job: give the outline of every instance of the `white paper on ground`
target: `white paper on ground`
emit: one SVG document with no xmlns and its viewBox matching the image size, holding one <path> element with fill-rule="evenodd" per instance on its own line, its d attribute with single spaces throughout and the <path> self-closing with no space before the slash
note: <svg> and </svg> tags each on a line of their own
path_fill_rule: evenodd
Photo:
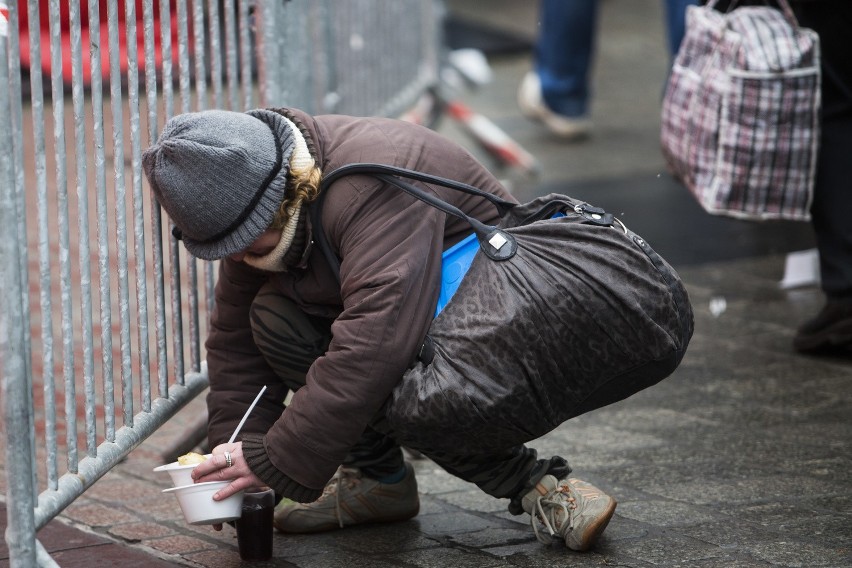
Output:
<svg viewBox="0 0 852 568">
<path fill-rule="evenodd" d="M 793 252 L 787 254 L 785 262 L 784 276 L 779 283 L 780 288 L 785 289 L 808 286 L 814 286 L 818 285 L 820 281 L 819 266 L 819 256 L 817 248 Z"/>
</svg>

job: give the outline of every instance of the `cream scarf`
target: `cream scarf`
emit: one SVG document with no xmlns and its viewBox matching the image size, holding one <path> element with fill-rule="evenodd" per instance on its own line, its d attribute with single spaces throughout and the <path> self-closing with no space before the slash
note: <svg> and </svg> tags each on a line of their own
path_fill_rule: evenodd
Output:
<svg viewBox="0 0 852 568">
<path fill-rule="evenodd" d="M 297 200 L 287 208 L 289 218 L 281 233 L 281 237 L 275 248 L 264 256 L 245 254 L 244 261 L 249 265 L 262 270 L 272 272 L 286 272 L 286 267 L 283 261 L 286 253 L 293 241 L 302 207 L 301 200 Z M 282 117 L 291 129 L 295 139 L 295 147 L 290 159 L 290 173 L 307 171 L 315 166 L 315 161 L 311 155 L 303 135 L 293 122 L 286 118 Z"/>
</svg>

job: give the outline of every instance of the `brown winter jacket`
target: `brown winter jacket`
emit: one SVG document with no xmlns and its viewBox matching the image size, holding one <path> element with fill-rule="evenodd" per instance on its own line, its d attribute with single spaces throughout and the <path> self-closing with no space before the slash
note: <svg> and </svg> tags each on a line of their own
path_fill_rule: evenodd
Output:
<svg viewBox="0 0 852 568">
<path fill-rule="evenodd" d="M 341 259 L 339 285 L 318 246 L 314 246 L 309 221 L 304 228 L 304 251 L 286 273 L 268 274 L 227 258 L 221 262 L 211 329 L 206 345 L 210 387 L 208 398 L 210 443 L 215 446 L 227 440 L 244 412 L 264 384 L 269 388 L 242 429 L 243 450 L 252 471 L 282 495 L 301 502 L 314 501 L 369 422 L 379 410 L 416 355 L 432 319 L 438 296 L 441 252 L 471 232 L 468 225 L 373 179 L 359 175 L 341 178 L 329 188 L 321 218 L 331 245 Z M 425 172 L 461 181 L 513 200 L 496 179 L 465 150 L 426 128 L 395 120 L 326 115 L 313 117 L 293 109 L 277 109 L 300 126 L 321 170 L 326 174 L 348 163 L 377 162 Z M 268 281 L 308 313 L 335 318 L 332 327 L 333 338 L 326 354 L 315 361 L 307 373 L 306 386 L 296 392 L 284 413 L 281 406 L 288 390 L 271 370 L 252 341 L 248 312 L 256 292 Z M 439 187 L 428 187 L 431 192 L 484 222 L 497 223 L 496 210 L 486 200 Z"/>
</svg>

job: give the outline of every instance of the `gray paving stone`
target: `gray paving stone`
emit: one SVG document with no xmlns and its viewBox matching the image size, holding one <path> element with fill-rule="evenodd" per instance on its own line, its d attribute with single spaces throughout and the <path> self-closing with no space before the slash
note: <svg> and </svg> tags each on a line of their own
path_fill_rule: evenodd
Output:
<svg viewBox="0 0 852 568">
<path fill-rule="evenodd" d="M 436 496 L 424 494 L 421 493 L 420 498 L 420 516 L 432 514 L 446 513 L 455 511 L 456 509 L 445 501 Z"/>
<path fill-rule="evenodd" d="M 600 544 L 595 549 L 605 546 L 611 545 L 614 541 L 643 538 L 647 537 L 650 534 L 658 532 L 657 528 L 646 523 L 636 521 L 620 514 L 621 503 L 615 514 L 611 520 L 601 538 Z"/>
<path fill-rule="evenodd" d="M 393 560 L 386 560 L 371 554 L 360 554 L 347 551 L 336 550 L 329 548 L 319 554 L 296 558 L 285 557 L 281 558 L 276 555 L 275 562 L 282 560 L 298 568 L 388 568 L 401 566 Z"/>
<path fill-rule="evenodd" d="M 685 526 L 687 525 L 704 523 L 721 517 L 718 513 L 707 507 L 698 507 L 691 505 L 677 502 L 660 500 L 640 500 L 638 501 L 620 502 L 617 509 L 619 516 L 661 527 Z"/>
<path fill-rule="evenodd" d="M 500 545 L 523 544 L 535 540 L 534 534 L 531 528 L 519 525 L 515 527 L 502 527 L 488 528 L 483 530 L 470 533 L 464 533 L 450 536 L 450 541 L 457 544 L 472 548 L 483 548 L 492 547 Z"/>
<path fill-rule="evenodd" d="M 737 557 L 729 557 L 724 559 L 722 564 L 718 558 L 696 561 L 693 565 L 697 568 L 759 568 L 773 566 L 764 561 L 748 557 L 739 558 Z"/>
<path fill-rule="evenodd" d="M 418 517 L 421 532 L 431 537 L 441 539 L 467 532 L 474 532 L 490 528 L 495 528 L 503 526 L 503 522 L 493 518 L 490 519 L 464 512 L 458 512 L 451 514 L 425 515 Z"/>
<path fill-rule="evenodd" d="M 532 544 L 487 549 L 488 552 L 503 559 L 512 566 L 522 568 L 550 568 L 560 566 L 575 568 L 587 568 L 600 567 L 609 565 L 607 557 L 594 551 L 583 553 L 572 551 L 558 544 L 548 547 L 536 541 Z M 641 568 L 648 565 L 644 563 L 630 564 L 636 568 Z"/>
<path fill-rule="evenodd" d="M 722 521 L 711 522 L 679 528 L 678 533 L 682 534 L 727 550 L 750 550 L 755 543 L 764 543 L 778 541 L 780 537 L 785 536 L 791 539 L 799 538 L 804 535 L 787 534 L 783 536 L 783 532 L 778 526 L 769 526 L 746 522 L 734 516 Z"/>
<path fill-rule="evenodd" d="M 804 518 L 800 517 L 790 518 L 783 522 L 776 525 L 790 534 L 799 534 L 810 540 L 832 546 L 841 547 L 848 549 L 852 543 L 852 515 L 848 514 L 844 515 L 823 515 Z"/>
<path fill-rule="evenodd" d="M 449 504 L 463 509 L 485 513 L 499 513 L 507 510 L 509 502 L 507 499 L 498 499 L 488 495 L 477 488 L 469 490 L 444 494 L 441 494 L 436 498 Z"/>
<path fill-rule="evenodd" d="M 414 566 L 424 568 L 444 568 L 448 566 L 462 566 L 466 568 L 504 568 L 512 566 L 502 559 L 478 551 L 450 548 L 442 548 L 428 551 L 417 551 L 393 556 L 392 559 L 398 561 L 406 566 Z"/>
<path fill-rule="evenodd" d="M 783 540 L 778 542 L 766 543 L 757 543 L 752 546 L 755 556 L 769 562 L 774 566 L 804 568 L 819 566 L 828 566 L 838 568 L 852 566 L 852 555 L 848 548 L 829 548 L 805 542 Z"/>
<path fill-rule="evenodd" d="M 721 482 L 713 480 L 706 480 L 699 482 L 676 484 L 666 487 L 655 487 L 653 492 L 669 498 L 699 505 L 722 504 L 726 505 L 775 500 L 784 500 L 794 495 L 804 493 L 811 495 L 829 495 L 842 492 L 843 488 L 832 483 L 805 477 L 779 476 L 778 477 L 756 478 Z"/>
<path fill-rule="evenodd" d="M 698 561 L 717 561 L 719 566 L 723 566 L 732 557 L 729 552 L 695 539 L 690 539 L 668 531 L 656 537 L 651 537 L 630 541 L 619 541 L 616 546 L 602 548 L 602 552 L 618 563 L 623 563 L 629 566 L 632 559 L 637 559 L 653 565 L 677 567 L 694 565 Z"/>
<path fill-rule="evenodd" d="M 354 528 L 350 530 L 337 531 L 333 536 L 333 546 L 368 554 L 393 554 L 406 551 L 435 548 L 442 544 L 439 540 L 423 534 L 419 522 L 415 520 L 404 523 L 385 524 Z"/>
</svg>

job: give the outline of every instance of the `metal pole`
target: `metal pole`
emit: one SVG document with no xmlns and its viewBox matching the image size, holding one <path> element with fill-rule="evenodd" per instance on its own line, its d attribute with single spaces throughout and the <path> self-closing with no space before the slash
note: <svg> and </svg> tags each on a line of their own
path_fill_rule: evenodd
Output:
<svg viewBox="0 0 852 568">
<path fill-rule="evenodd" d="M 19 435 L 29 429 L 29 415 L 24 328 L 24 314 L 21 302 L 22 284 L 19 261 L 18 223 L 16 219 L 15 174 L 13 159 L 11 104 L 9 96 L 9 71 L 7 5 L 0 4 L 0 222 L 0 283 L 4 292 L 0 297 L 0 352 L 2 364 L 2 392 L 4 404 L 4 426 L 6 433 L 5 465 L 8 478 L 6 493 L 7 517 L 13 521 L 9 523 L 5 536 L 9 551 L 11 568 L 28 568 L 36 564 L 33 484 L 30 455 L 32 451 L 30 437 Z"/>
<path fill-rule="evenodd" d="M 39 273 L 40 288 L 39 293 L 41 317 L 42 369 L 54 369 L 54 346 L 52 284 L 50 260 L 49 223 L 46 152 L 43 90 L 42 73 L 30 73 L 32 122 L 37 210 Z M 48 489 L 55 489 L 58 477 L 57 452 L 55 377 L 53 373 L 45 373 L 43 377 L 43 394 L 44 398 L 46 462 Z M 38 39 L 30 42 L 30 61 L 41 61 L 41 27 L 38 2 L 31 0 L 28 4 L 28 17 L 29 37 Z"/>
</svg>

